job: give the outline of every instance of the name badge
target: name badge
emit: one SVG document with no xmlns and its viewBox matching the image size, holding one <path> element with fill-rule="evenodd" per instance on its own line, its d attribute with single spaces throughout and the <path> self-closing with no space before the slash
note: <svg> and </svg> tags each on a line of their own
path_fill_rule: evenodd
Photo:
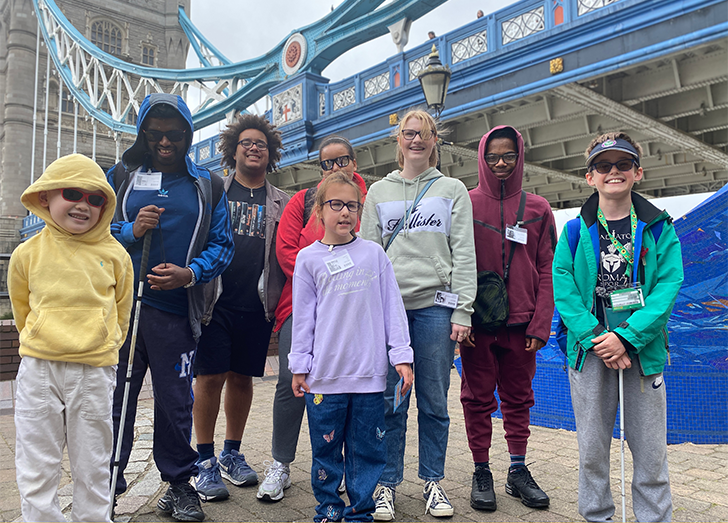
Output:
<svg viewBox="0 0 728 523">
<path fill-rule="evenodd" d="M 509 225 L 506 228 L 506 239 L 523 245 L 527 244 L 527 229 L 519 227 L 518 225 L 513 226 Z"/>
<path fill-rule="evenodd" d="M 436 291 L 434 302 L 434 304 L 440 306 L 454 309 L 457 308 L 458 300 L 458 295 L 453 293 L 442 291 Z"/>
<path fill-rule="evenodd" d="M 150 172 L 148 173 L 137 173 L 134 182 L 134 190 L 140 190 L 157 191 L 161 189 L 162 185 L 162 172 Z"/>
<path fill-rule="evenodd" d="M 344 254 L 338 256 L 334 255 L 324 258 L 323 260 L 326 265 L 328 272 L 332 275 L 339 273 L 348 269 L 354 266 L 354 263 L 351 258 L 348 252 L 344 250 Z"/>
<path fill-rule="evenodd" d="M 630 288 L 616 290 L 609 294 L 613 311 L 620 311 L 638 309 L 644 307 L 645 304 L 642 289 L 638 287 L 636 288 Z"/>
</svg>

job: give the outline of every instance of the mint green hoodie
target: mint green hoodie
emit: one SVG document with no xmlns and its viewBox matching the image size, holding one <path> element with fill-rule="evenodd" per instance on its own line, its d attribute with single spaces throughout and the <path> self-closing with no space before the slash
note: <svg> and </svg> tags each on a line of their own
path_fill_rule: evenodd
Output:
<svg viewBox="0 0 728 523">
<path fill-rule="evenodd" d="M 446 177 L 433 166 L 411 180 L 404 179 L 397 169 L 370 187 L 364 207 L 359 236 L 385 246 L 397 223 L 429 180 L 437 177 L 387 251 L 407 310 L 419 309 L 433 306 L 436 290 L 448 291 L 458 295 L 458 304 L 451 317 L 451 322 L 465 326 L 471 326 L 472 305 L 476 292 L 477 283 L 473 226 L 472 205 L 465 185 L 459 180 Z"/>
</svg>

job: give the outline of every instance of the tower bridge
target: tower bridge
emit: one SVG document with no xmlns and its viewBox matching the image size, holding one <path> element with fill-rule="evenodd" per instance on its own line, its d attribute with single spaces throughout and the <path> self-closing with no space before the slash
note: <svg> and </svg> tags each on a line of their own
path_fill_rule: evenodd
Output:
<svg viewBox="0 0 728 523">
<path fill-rule="evenodd" d="M 584 180 L 583 152 L 595 134 L 623 129 L 644 145 L 644 179 L 636 189 L 648 197 L 667 196 L 713 191 L 723 186 L 728 178 L 728 2 L 712 0 L 653 1 L 649 0 L 524 0 L 390 58 L 377 65 L 336 83 L 308 70 L 290 76 L 271 88 L 272 107 L 267 116 L 281 128 L 285 148 L 279 170 L 270 181 L 291 192 L 318 183 L 317 146 L 329 133 L 348 137 L 355 146 L 359 170 L 371 182 L 397 168 L 392 130 L 397 117 L 409 108 L 425 105 L 417 77 L 434 44 L 443 63 L 453 70 L 442 122 L 451 145 L 442 146 L 442 172 L 462 180 L 470 189 L 477 184 L 477 145 L 482 135 L 495 125 L 510 124 L 521 130 L 527 147 L 524 189 L 546 197 L 555 208 L 579 206 L 592 192 Z M 195 144 L 192 154 L 197 162 L 220 171 L 216 136 Z"/>
</svg>

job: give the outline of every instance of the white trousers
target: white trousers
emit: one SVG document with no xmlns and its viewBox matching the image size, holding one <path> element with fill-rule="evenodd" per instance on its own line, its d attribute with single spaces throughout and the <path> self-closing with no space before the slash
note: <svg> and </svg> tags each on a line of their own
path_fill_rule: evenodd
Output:
<svg viewBox="0 0 728 523">
<path fill-rule="evenodd" d="M 108 522 L 111 499 L 110 488 L 110 467 L 113 444 L 112 413 L 113 393 L 116 381 L 116 366 L 101 367 L 23 357 L 18 373 L 15 413 L 16 439 L 16 479 L 21 498 L 22 515 L 25 521 L 46 522 L 65 522 L 58 499 L 58 491 L 64 447 L 68 447 L 73 487 L 72 521 Z"/>
</svg>

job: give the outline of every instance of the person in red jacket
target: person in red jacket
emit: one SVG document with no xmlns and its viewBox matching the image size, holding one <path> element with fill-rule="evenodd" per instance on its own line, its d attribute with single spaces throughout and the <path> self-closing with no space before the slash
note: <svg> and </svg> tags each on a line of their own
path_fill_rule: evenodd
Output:
<svg viewBox="0 0 728 523">
<path fill-rule="evenodd" d="M 293 196 L 285 208 L 279 224 L 276 248 L 278 262 L 287 279 L 276 309 L 276 329 L 279 333 L 279 373 L 273 407 L 272 455 L 274 461 L 267 466 L 265 479 L 259 487 L 257 498 L 266 501 L 280 501 L 284 496 L 284 489 L 291 486 L 289 465 L 294 460 L 305 404 L 304 398 L 296 398 L 291 387 L 292 375 L 288 368 L 288 357 L 292 340 L 292 280 L 296 258 L 300 250 L 323 238 L 326 229 L 317 220 L 312 210 L 316 194 L 317 186 L 299 191 Z M 350 141 L 338 136 L 329 136 L 322 141 L 319 151 L 319 157 L 323 178 L 340 171 L 349 175 L 362 191 L 362 202 L 367 192 L 363 178 L 355 172 L 357 166 L 355 154 Z"/>
<path fill-rule="evenodd" d="M 524 149 L 522 136 L 513 127 L 501 126 L 493 129 L 481 139 L 478 152 L 479 185 L 469 192 L 473 207 L 477 271 L 493 271 L 503 277 L 507 265 L 509 274 L 505 279 L 508 297 L 509 313 L 505 325 L 490 333 L 475 326 L 469 343 L 461 344 L 462 374 L 461 401 L 464 411 L 467 436 L 475 464 L 470 503 L 474 509 L 496 510 L 496 501 L 489 461 L 492 431 L 491 415 L 499 408 L 494 393 L 498 387 L 506 439 L 511 459 L 506 486 L 506 493 L 520 498 L 525 506 L 537 508 L 547 508 L 550 500 L 533 479 L 525 463 L 531 407 L 535 402 L 531 384 L 536 368 L 536 352 L 545 345 L 549 337 L 554 306 L 551 269 L 556 241 L 555 222 L 549 203 L 543 197 L 523 192 Z M 526 200 L 522 218 L 516 223 L 522 197 Z"/>
</svg>

